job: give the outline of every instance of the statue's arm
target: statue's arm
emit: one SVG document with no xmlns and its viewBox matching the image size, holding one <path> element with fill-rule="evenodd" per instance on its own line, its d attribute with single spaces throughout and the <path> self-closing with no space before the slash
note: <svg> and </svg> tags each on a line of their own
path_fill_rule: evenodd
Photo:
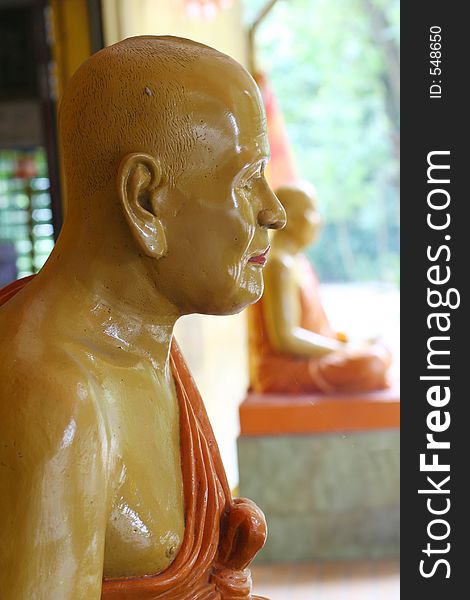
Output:
<svg viewBox="0 0 470 600">
<path fill-rule="evenodd" d="M 0 393 L 0 599 L 5 600 L 99 600 L 101 595 L 106 507 L 105 478 L 97 425 L 90 411 L 67 405 L 71 398 L 64 399 L 59 392 L 40 385 L 36 393 L 29 393 L 20 382 L 13 390 L 10 385 Z"/>
<path fill-rule="evenodd" d="M 301 327 L 297 319 L 300 314 L 298 287 L 294 281 L 291 268 L 282 259 L 274 258 L 267 266 L 265 280 L 265 293 L 263 298 L 265 309 L 266 324 L 272 345 L 279 351 L 295 355 L 309 357 L 319 357 L 344 348 L 344 344 L 336 339 L 317 334 Z"/>
</svg>

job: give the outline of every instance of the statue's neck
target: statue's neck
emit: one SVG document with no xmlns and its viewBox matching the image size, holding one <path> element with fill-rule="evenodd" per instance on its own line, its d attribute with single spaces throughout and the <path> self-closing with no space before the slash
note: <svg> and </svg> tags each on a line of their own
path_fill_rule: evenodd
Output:
<svg viewBox="0 0 470 600">
<path fill-rule="evenodd" d="M 78 244 L 72 236 L 66 235 L 60 238 L 35 286 L 46 305 L 46 310 L 67 322 L 67 326 L 84 334 L 96 344 L 105 347 L 114 346 L 125 352 L 149 358 L 157 369 L 166 369 L 174 326 L 180 314 L 160 293 L 150 270 L 151 264 L 137 254 L 137 250 L 114 242 L 108 230 L 107 238 L 94 245 L 92 235 L 87 243 Z"/>
</svg>

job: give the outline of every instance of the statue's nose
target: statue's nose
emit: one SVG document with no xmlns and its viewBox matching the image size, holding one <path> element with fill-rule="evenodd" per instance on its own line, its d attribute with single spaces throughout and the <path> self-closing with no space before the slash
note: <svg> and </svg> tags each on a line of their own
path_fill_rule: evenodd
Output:
<svg viewBox="0 0 470 600">
<path fill-rule="evenodd" d="M 270 229 L 282 229 L 286 224 L 287 219 L 285 210 L 273 192 L 269 190 L 266 200 L 262 209 L 258 214 L 258 222 L 260 226 Z"/>
</svg>

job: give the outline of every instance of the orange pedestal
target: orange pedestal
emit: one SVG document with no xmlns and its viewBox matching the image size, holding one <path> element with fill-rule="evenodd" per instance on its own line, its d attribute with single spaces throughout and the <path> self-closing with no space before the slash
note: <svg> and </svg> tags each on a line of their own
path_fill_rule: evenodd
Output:
<svg viewBox="0 0 470 600">
<path fill-rule="evenodd" d="M 361 431 L 399 428 L 400 422 L 400 401 L 399 386 L 395 385 L 388 389 L 369 393 L 291 395 L 285 394 L 257 394 L 250 391 L 240 407 L 240 435 L 245 436 L 265 436 L 344 431 Z"/>
</svg>

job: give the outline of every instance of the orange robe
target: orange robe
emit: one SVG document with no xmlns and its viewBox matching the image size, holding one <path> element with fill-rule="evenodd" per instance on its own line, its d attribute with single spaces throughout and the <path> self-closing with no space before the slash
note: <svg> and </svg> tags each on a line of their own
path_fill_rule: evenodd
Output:
<svg viewBox="0 0 470 600">
<path fill-rule="evenodd" d="M 260 598 L 251 594 L 251 575 L 247 567 L 266 539 L 266 525 L 263 514 L 252 501 L 244 499 L 232 499 L 218 447 L 200 395 L 177 345 L 174 341 L 171 348 L 170 359 L 179 403 L 180 435 L 185 508 L 185 530 L 182 544 L 176 558 L 168 568 L 158 574 L 139 577 L 127 577 L 103 580 L 101 600 L 247 600 Z M 16 294 L 32 277 L 28 277 L 13 283 L 0 291 L 0 306 Z"/>
<path fill-rule="evenodd" d="M 325 392 L 353 392 L 377 390 L 388 387 L 386 375 L 389 364 L 389 357 L 387 351 L 378 345 L 366 350 L 347 355 L 339 351 L 319 358 L 297 356 L 275 350 L 270 341 L 264 315 L 263 298 L 248 309 L 249 355 L 251 390 L 260 393 L 290 393 L 295 394 Z M 321 302 L 318 279 L 312 267 L 306 258 L 302 257 L 303 273 L 299 296 L 301 315 L 300 327 L 327 337 L 338 338 L 338 334 L 332 330 Z"/>
</svg>

